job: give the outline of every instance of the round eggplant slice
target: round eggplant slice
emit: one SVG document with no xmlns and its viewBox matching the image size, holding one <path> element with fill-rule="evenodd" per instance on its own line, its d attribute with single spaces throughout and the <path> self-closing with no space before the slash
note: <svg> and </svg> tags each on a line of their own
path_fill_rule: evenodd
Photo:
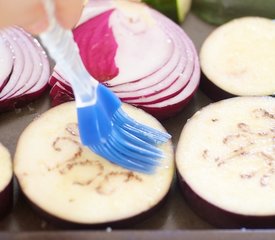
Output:
<svg viewBox="0 0 275 240">
<path fill-rule="evenodd" d="M 257 17 L 245 17 L 233 20 L 219 27 L 210 34 L 203 44 L 200 53 L 200 59 L 203 76 L 201 88 L 209 97 L 215 100 L 219 100 L 234 96 L 263 96 L 275 94 L 275 83 L 274 79 L 275 71 L 275 63 L 274 59 L 275 45 L 275 30 L 273 20 Z"/>
<path fill-rule="evenodd" d="M 77 227 L 126 226 L 136 220 L 157 207 L 163 200 L 168 193 L 174 174 L 173 150 L 171 141 L 159 146 L 164 152 L 165 156 L 153 174 L 147 175 L 127 170 L 115 165 L 95 154 L 89 149 L 81 145 L 78 132 L 76 111 L 74 102 L 69 102 L 58 106 L 49 110 L 34 121 L 25 129 L 20 137 L 15 154 L 15 173 L 22 191 L 30 202 L 48 219 L 61 226 Z M 153 117 L 141 110 L 128 105 L 123 105 L 124 110 L 136 120 L 158 129 L 164 130 L 160 123 Z"/>
<path fill-rule="evenodd" d="M 227 228 L 249 227 L 258 228 L 267 228 L 275 226 L 275 134 L 275 99 L 271 97 L 237 97 L 210 104 L 194 115 L 186 124 L 181 134 L 176 153 L 176 164 L 181 187 L 187 201 L 196 213 L 215 226 Z"/>
<path fill-rule="evenodd" d="M 1 172 L 0 179 L 0 218 L 2 218 L 8 214 L 11 210 L 13 205 L 13 173 L 11 156 L 8 150 L 0 143 L 0 168 Z"/>
</svg>

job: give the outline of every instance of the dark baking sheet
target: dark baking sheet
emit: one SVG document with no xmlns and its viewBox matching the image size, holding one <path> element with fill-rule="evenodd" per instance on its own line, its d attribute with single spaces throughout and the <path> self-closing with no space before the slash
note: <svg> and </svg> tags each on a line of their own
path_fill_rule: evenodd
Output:
<svg viewBox="0 0 275 240">
<path fill-rule="evenodd" d="M 152 238 L 157 239 L 220 239 L 275 239 L 275 231 L 269 230 L 218 230 L 195 215 L 185 202 L 176 183 L 175 183 L 172 188 L 167 200 L 161 209 L 145 221 L 136 224 L 125 230 L 116 230 L 112 229 L 76 231 L 60 229 L 46 222 L 37 215 L 26 202 L 20 193 L 16 190 L 14 208 L 12 213 L 0 222 L 0 239 L 90 239 L 148 239 Z M 44 97 L 24 108 L 12 112 L 0 114 L 0 141 L 14 154 L 18 138 L 23 129 L 37 116 L 47 110 L 50 106 L 49 100 L 47 94 Z M 181 131 L 187 119 L 193 115 L 197 110 L 211 102 L 204 94 L 198 91 L 195 96 L 185 109 L 175 117 L 162 121 L 163 124 L 172 135 L 175 149 Z M 182 26 L 192 39 L 198 51 L 202 43 L 206 37 L 215 27 L 203 22 L 191 13 L 190 13 Z"/>
</svg>

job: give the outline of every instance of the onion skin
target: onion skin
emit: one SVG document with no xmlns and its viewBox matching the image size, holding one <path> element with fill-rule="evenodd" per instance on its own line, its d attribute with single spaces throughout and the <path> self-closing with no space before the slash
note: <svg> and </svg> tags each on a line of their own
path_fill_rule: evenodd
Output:
<svg viewBox="0 0 275 240">
<path fill-rule="evenodd" d="M 185 181 L 177 171 L 177 176 L 180 188 L 186 201 L 196 214 L 205 220 L 209 223 L 219 228 L 228 228 L 232 229 L 241 228 L 275 228 L 275 215 L 261 216 L 251 216 L 238 214 L 224 210 L 208 202 L 195 193 L 189 185 Z"/>
<path fill-rule="evenodd" d="M 12 178 L 9 183 L 0 193 L 0 219 L 4 218 L 7 215 L 11 212 L 13 205 L 13 178 Z"/>
<path fill-rule="evenodd" d="M 205 74 L 202 71 L 201 73 L 201 79 L 200 88 L 208 97 L 214 101 L 217 101 L 233 97 L 235 97 L 237 96 L 232 94 L 228 92 L 227 92 L 220 88 L 207 78 Z"/>
<path fill-rule="evenodd" d="M 171 190 L 169 190 L 167 194 L 163 197 L 163 199 L 154 206 L 146 211 L 134 216 L 125 219 L 121 219 L 116 221 L 109 222 L 97 224 L 87 224 L 74 222 L 59 218 L 51 214 L 50 214 L 42 209 L 32 201 L 24 194 L 24 196 L 29 203 L 32 207 L 42 218 L 56 226 L 61 228 L 64 229 L 104 229 L 109 227 L 114 228 L 120 229 L 124 229 L 132 227 L 133 225 L 145 220 L 151 216 L 158 210 L 165 205 L 166 202 L 170 194 Z"/>
</svg>

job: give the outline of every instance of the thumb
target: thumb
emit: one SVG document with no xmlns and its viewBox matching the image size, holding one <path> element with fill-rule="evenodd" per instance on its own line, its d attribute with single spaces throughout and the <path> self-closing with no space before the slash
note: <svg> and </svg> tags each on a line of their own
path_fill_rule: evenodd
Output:
<svg viewBox="0 0 275 240">
<path fill-rule="evenodd" d="M 56 0 L 56 16 L 58 21 L 63 27 L 68 28 L 73 28 L 76 24 L 80 18 L 84 5 L 84 1 L 82 0 Z"/>
</svg>

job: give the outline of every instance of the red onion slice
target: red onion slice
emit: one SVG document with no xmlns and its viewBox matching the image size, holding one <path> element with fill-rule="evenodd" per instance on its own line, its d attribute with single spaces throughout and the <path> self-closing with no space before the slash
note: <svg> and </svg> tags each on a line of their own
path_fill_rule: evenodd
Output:
<svg viewBox="0 0 275 240">
<path fill-rule="evenodd" d="M 135 99 L 146 96 L 150 96 L 155 94 L 169 87 L 181 74 L 186 66 L 187 61 L 185 44 L 183 40 L 181 40 L 187 36 L 182 36 L 182 29 L 176 28 L 175 31 L 171 31 L 171 28 L 175 28 L 175 24 L 169 21 L 165 24 L 158 20 L 158 25 L 162 30 L 168 37 L 173 45 L 173 54 L 170 59 L 165 66 L 163 66 L 160 70 L 155 72 L 149 76 L 143 78 L 136 81 L 123 84 L 112 87 L 110 87 L 112 91 L 118 94 L 121 99 L 126 101 L 129 99 Z"/>
<path fill-rule="evenodd" d="M 30 53 L 30 61 L 32 61 L 33 65 L 33 70 L 31 75 L 24 87 L 17 91 L 16 94 L 12 97 L 16 97 L 20 96 L 28 91 L 33 87 L 34 87 L 37 81 L 37 79 L 39 79 L 44 76 L 42 76 L 42 75 L 44 68 L 48 68 L 47 65 L 48 65 L 48 61 L 43 61 L 41 54 L 37 50 L 36 46 L 33 43 L 34 40 L 32 36 L 24 31 L 24 30 L 18 28 L 14 28 L 13 30 L 17 35 L 19 37 L 23 40 L 26 46 Z M 48 76 L 49 72 L 47 75 Z"/>
<path fill-rule="evenodd" d="M 130 8 L 129 13 L 116 5 L 120 3 L 114 1 L 110 1 L 114 5 L 107 4 L 109 10 L 104 12 L 96 17 L 96 20 L 104 16 L 109 18 L 104 18 L 112 29 L 111 34 L 115 35 L 113 39 L 114 43 L 105 45 L 104 41 L 96 45 L 96 37 L 100 40 L 104 31 L 98 31 L 96 36 L 79 31 L 78 34 L 83 34 L 87 37 L 75 36 L 80 48 L 85 65 L 88 69 L 92 66 L 94 67 L 93 71 L 99 73 L 98 76 L 104 76 L 104 68 L 91 65 L 91 61 L 98 61 L 102 65 L 106 64 L 106 73 L 113 67 L 117 67 L 119 71 L 113 78 L 104 82 L 121 100 L 139 107 L 160 118 L 165 118 L 173 115 L 183 108 L 194 94 L 198 86 L 200 78 L 200 68 L 197 53 L 191 40 L 181 28 L 166 17 L 152 9 L 136 3 L 130 6 L 132 3 L 128 2 Z M 72 92 L 66 79 L 62 78 L 57 66 L 50 82 L 57 89 L 51 93 L 56 93 L 63 97 Z M 89 19 L 86 23 L 91 30 L 96 21 L 91 21 L 87 13 L 84 19 Z M 100 23 L 96 27 L 106 29 L 106 25 Z M 90 48 L 98 48 L 94 56 Z M 133 6 L 140 8 L 138 12 Z M 97 58 L 101 53 L 103 58 Z M 113 48 L 117 43 L 117 49 Z M 99 0 L 101 5 L 104 1 Z M 109 51 L 113 52 L 110 57 Z M 55 101 L 59 102 L 57 97 Z"/>
<path fill-rule="evenodd" d="M 53 86 L 50 91 L 50 93 L 49 93 L 52 98 L 52 106 L 55 106 L 61 104 L 61 103 L 74 100 L 74 97 L 72 92 L 65 88 L 63 84 L 57 81 Z"/>
<path fill-rule="evenodd" d="M 62 83 L 58 82 L 56 82 L 51 89 L 50 94 L 51 95 L 56 95 L 59 90 L 63 90 L 62 91 L 67 93 L 69 95 L 73 97 L 73 95 L 71 91 L 67 91 L 69 90 L 65 87 L 64 86 Z"/>
<path fill-rule="evenodd" d="M 124 91 L 115 91 L 111 86 L 110 89 L 116 93 L 123 101 L 134 100 L 141 99 L 139 98 L 146 97 L 150 97 L 159 93 L 168 88 L 176 81 L 183 70 L 184 68 L 184 63 L 180 60 L 175 69 L 175 70 L 168 74 L 169 75 L 163 78 L 158 80 L 160 81 L 151 86 L 133 91 L 132 90 L 132 86 L 137 85 L 142 85 L 141 83 L 144 79 L 141 80 L 135 83 L 129 84 L 124 84 L 120 86 L 122 90 L 124 89 Z M 150 79 L 146 81 L 150 83 Z"/>
<path fill-rule="evenodd" d="M 192 76 L 192 75 L 194 68 L 194 62 L 192 54 L 189 53 L 190 61 L 189 59 L 188 65 L 185 71 L 182 73 L 180 75 L 169 87 L 158 92 L 158 93 L 151 96 L 146 96 L 138 98 L 140 99 L 129 100 L 125 100 L 125 102 L 132 104 L 144 105 L 156 103 L 169 99 L 173 97 L 183 90 L 188 84 Z M 154 87 L 155 86 L 151 87 L 154 88 Z M 186 51 L 189 52 L 191 51 Z"/>
<path fill-rule="evenodd" d="M 112 28 L 118 47 L 115 59 L 116 64 L 119 69 L 119 74 L 114 78 L 105 83 L 109 86 L 113 86 L 129 82 L 135 81 L 150 75 L 163 67 L 171 57 L 173 53 L 173 45 L 170 40 L 170 39 L 154 21 L 156 21 L 151 15 L 148 7 L 148 15 L 154 23 L 153 24 L 143 25 L 137 31 L 135 28 L 137 23 L 131 22 L 131 18 L 125 17 L 121 11 L 113 11 L 109 23 Z"/>
<path fill-rule="evenodd" d="M 109 86 L 112 91 L 119 94 L 121 93 L 120 97 L 127 98 L 134 98 L 145 95 L 149 95 L 153 94 L 158 90 L 151 92 L 143 92 L 150 90 L 152 86 L 159 84 L 161 81 L 166 80 L 162 87 L 163 88 L 170 85 L 178 76 L 183 70 L 187 61 L 184 53 L 185 51 L 185 46 L 180 43 L 175 43 L 174 39 L 168 35 L 171 40 L 171 44 L 173 45 L 173 52 L 171 57 L 164 66 L 157 71 L 148 76 L 144 76 L 144 77 L 135 81 L 130 82 L 114 86 Z M 180 44 L 183 49 L 179 50 L 177 44 Z M 107 85 L 110 82 L 106 82 Z M 158 86 L 155 87 L 158 88 Z"/>
<path fill-rule="evenodd" d="M 72 91 L 72 89 L 70 83 L 67 82 L 61 75 L 61 74 L 54 71 L 52 75 L 52 77 L 50 81 L 51 86 L 53 86 L 57 83 L 59 83 L 69 91 L 73 92 Z"/>
<path fill-rule="evenodd" d="M 10 110 L 16 107 L 20 107 L 40 96 L 46 88 L 50 72 L 49 62 L 45 52 L 36 39 L 22 29 L 15 27 L 11 27 L 0 32 L 2 38 L 10 43 L 12 51 L 14 54 L 14 66 L 6 84 L 1 93 L 0 104 L 0 111 L 5 111 Z"/>
<path fill-rule="evenodd" d="M 148 110 L 153 110 L 162 109 L 162 112 L 165 108 L 169 109 L 169 107 L 174 106 L 181 105 L 181 109 L 183 107 L 182 103 L 187 103 L 194 94 L 199 84 L 200 80 L 200 67 L 198 57 L 199 56 L 195 55 L 195 64 L 193 74 L 188 84 L 187 85 L 180 93 L 173 97 L 163 101 L 157 102 L 159 103 L 149 104 L 143 107 Z M 195 51 L 194 47 L 192 51 Z M 141 106 L 139 105 L 137 104 L 137 106 Z"/>
<path fill-rule="evenodd" d="M 50 92 L 49 94 L 52 100 L 51 104 L 52 106 L 56 106 L 64 102 L 74 100 L 74 97 L 72 89 L 69 83 L 59 74 L 55 71 L 54 71 L 49 81 L 49 83 L 52 87 Z"/>
<path fill-rule="evenodd" d="M 1 101 L 5 98 L 5 94 L 6 95 L 15 88 L 18 81 L 18 80 L 23 73 L 25 66 L 24 54 L 21 48 L 18 44 L 17 40 L 13 38 L 13 36 L 9 34 L 10 33 L 6 30 L 3 30 L 1 33 L 2 37 L 9 42 L 10 45 L 13 53 L 14 55 L 14 65 L 13 70 L 9 79 L 5 86 L 0 93 L 0 101 Z"/>
<path fill-rule="evenodd" d="M 13 56 L 12 51 L 8 42 L 2 38 L 2 36 L 0 33 L 0 66 L 1 64 L 0 73 L 0 92 L 4 87 L 7 82 L 13 68 L 14 59 Z"/>
<path fill-rule="evenodd" d="M 179 28 L 170 22 L 166 23 L 165 21 L 162 25 L 167 27 L 164 28 L 170 36 L 175 46 L 177 52 L 181 54 L 181 57 L 177 67 L 177 71 L 173 71 L 167 78 L 160 79 L 158 83 L 142 90 L 133 92 L 129 91 L 125 93 L 116 92 L 117 95 L 124 101 L 128 103 L 139 104 L 145 104 L 152 103 L 156 101 L 160 101 L 166 98 L 171 97 L 175 95 L 185 87 L 189 81 L 193 71 L 194 65 L 194 54 L 187 41 L 182 40 L 188 38 L 186 34 Z M 152 79 L 148 79 L 149 82 Z"/>
<path fill-rule="evenodd" d="M 15 28 L 11 28 L 7 29 L 9 35 L 15 39 L 16 39 L 22 50 L 24 55 L 25 66 L 20 78 L 19 78 L 17 83 L 15 87 L 8 93 L 7 93 L 3 99 L 7 99 L 13 97 L 19 96 L 23 93 L 27 91 L 30 87 L 34 85 L 36 81 L 39 77 L 41 73 L 41 65 L 38 70 L 36 66 L 39 66 L 40 62 L 39 56 L 36 51 L 34 51 L 33 47 L 26 37 L 26 35 L 21 33 L 23 33 L 24 32 L 19 31 Z"/>
<path fill-rule="evenodd" d="M 196 52 L 193 45 L 189 40 L 187 35 L 177 26 L 168 22 L 164 20 L 162 16 L 158 16 L 159 20 L 163 20 L 162 25 L 167 26 L 166 30 L 170 32 L 173 37 L 172 39 L 175 43 L 177 51 L 182 53 L 185 58 L 187 59 L 187 63 L 185 67 L 182 72 L 178 73 L 177 78 L 166 88 L 163 87 L 162 91 L 157 91 L 154 95 L 148 96 L 144 94 L 144 95 L 137 99 L 129 99 L 131 100 L 122 99 L 126 102 L 132 104 L 141 104 L 145 105 L 150 104 L 157 103 L 167 99 L 171 98 L 181 92 L 188 83 L 192 76 L 194 69 L 195 60 Z M 166 79 L 158 83 L 161 87 L 166 80 Z M 182 46 L 184 45 L 185 52 L 182 51 Z M 153 92 L 156 85 L 151 87 Z M 117 95 L 120 96 L 120 94 Z"/>
<path fill-rule="evenodd" d="M 40 60 L 39 65 L 42 64 L 42 71 L 40 76 L 37 80 L 35 84 L 26 92 L 24 93 L 33 99 L 38 97 L 47 87 L 48 79 L 49 81 L 50 70 L 50 66 L 48 58 L 46 53 L 39 42 L 35 39 L 32 38 L 31 35 L 27 35 L 34 46 L 35 46 L 36 50 L 40 56 Z"/>
<path fill-rule="evenodd" d="M 167 63 L 159 70 L 155 72 L 150 75 L 132 82 L 122 84 L 114 86 L 110 86 L 109 87 L 108 82 L 105 82 L 108 87 L 113 91 L 117 93 L 121 93 L 124 99 L 125 98 L 135 98 L 139 96 L 145 95 L 145 93 L 141 93 L 144 91 L 148 91 L 151 87 L 155 86 L 161 82 L 165 79 L 166 80 L 167 78 L 167 83 L 169 86 L 169 82 L 173 82 L 178 76 L 185 66 L 185 64 L 181 59 L 180 54 L 179 56 L 178 51 L 173 51 L 175 52 L 171 57 Z M 151 92 L 148 92 L 146 95 L 149 95 L 154 93 L 155 91 Z M 129 94 L 129 92 L 134 92 L 138 94 Z M 165 84 L 161 87 L 165 88 Z"/>
</svg>

